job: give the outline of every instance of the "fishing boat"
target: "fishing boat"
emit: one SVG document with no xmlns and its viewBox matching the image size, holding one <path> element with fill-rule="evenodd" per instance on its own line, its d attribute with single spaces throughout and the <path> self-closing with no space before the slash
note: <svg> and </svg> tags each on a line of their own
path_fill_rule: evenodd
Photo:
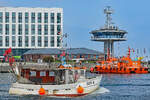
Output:
<svg viewBox="0 0 150 100">
<path fill-rule="evenodd" d="M 14 84 L 13 82 L 9 90 L 9 94 L 18 95 L 38 95 L 54 97 L 76 97 L 83 96 L 89 94 L 93 92 L 99 88 L 102 75 L 100 75 L 92 77 L 87 77 L 86 72 L 86 67 L 74 67 L 68 64 L 56 66 L 55 68 L 50 68 L 42 66 L 43 67 L 38 67 L 38 65 L 34 66 L 33 65 L 28 68 L 24 68 L 24 65 L 18 65 L 14 63 L 13 64 L 10 62 L 11 67 L 14 73 L 17 77 L 17 80 Z"/>
<path fill-rule="evenodd" d="M 107 58 L 107 59 L 102 61 L 98 61 L 98 64 L 93 68 L 92 66 L 91 71 L 91 72 L 98 73 L 107 73 L 122 74 L 144 74 L 148 73 L 148 67 L 144 67 L 142 64 L 141 59 L 144 57 L 140 57 L 140 59 L 136 60 L 132 60 L 130 56 L 130 50 L 131 52 L 130 48 L 128 48 L 128 52 L 127 56 L 119 57 L 121 58 L 110 57 L 110 56 L 108 51 Z"/>
</svg>

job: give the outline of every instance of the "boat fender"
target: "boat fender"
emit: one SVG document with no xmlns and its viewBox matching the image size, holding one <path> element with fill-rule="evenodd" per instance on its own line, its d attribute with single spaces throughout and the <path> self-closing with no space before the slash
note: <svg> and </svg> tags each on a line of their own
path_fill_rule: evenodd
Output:
<svg viewBox="0 0 150 100">
<path fill-rule="evenodd" d="M 92 68 L 91 66 L 90 71 L 93 72 L 94 70 L 93 66 Z"/>
<path fill-rule="evenodd" d="M 83 87 L 79 85 L 77 89 L 77 93 L 83 93 L 84 92 L 84 88 Z"/>
<path fill-rule="evenodd" d="M 39 95 L 45 95 L 45 89 L 41 87 L 39 90 Z"/>
</svg>

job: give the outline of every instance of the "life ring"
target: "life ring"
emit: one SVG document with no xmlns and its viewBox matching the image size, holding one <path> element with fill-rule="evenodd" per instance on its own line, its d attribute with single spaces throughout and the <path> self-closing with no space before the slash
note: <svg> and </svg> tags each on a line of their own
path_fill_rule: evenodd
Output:
<svg viewBox="0 0 150 100">
<path fill-rule="evenodd" d="M 80 94 L 84 92 L 84 88 L 83 87 L 79 85 L 77 89 L 77 93 L 81 93 Z"/>
</svg>

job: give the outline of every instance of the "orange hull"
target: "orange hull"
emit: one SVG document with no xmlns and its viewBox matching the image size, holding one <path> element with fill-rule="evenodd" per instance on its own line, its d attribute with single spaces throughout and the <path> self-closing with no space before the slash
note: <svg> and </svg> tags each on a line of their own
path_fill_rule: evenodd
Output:
<svg viewBox="0 0 150 100">
<path fill-rule="evenodd" d="M 148 68 L 132 68 L 134 67 L 130 68 L 114 68 L 100 67 L 95 67 L 93 72 L 102 73 L 108 73 L 121 74 L 144 74 L 148 73 Z"/>
</svg>

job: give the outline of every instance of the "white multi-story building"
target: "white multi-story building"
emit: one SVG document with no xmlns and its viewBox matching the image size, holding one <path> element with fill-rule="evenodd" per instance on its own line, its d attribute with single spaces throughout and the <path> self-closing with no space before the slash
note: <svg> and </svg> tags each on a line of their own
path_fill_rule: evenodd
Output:
<svg viewBox="0 0 150 100">
<path fill-rule="evenodd" d="M 62 43 L 61 38 L 62 38 L 63 28 L 63 9 L 61 8 L 34 8 L 16 7 L 17 8 L 9 7 L 0 7 L 0 50 L 2 50 L 1 54 L 2 52 L 3 54 L 6 49 L 11 47 L 13 50 L 13 54 L 16 55 L 21 55 L 26 51 L 30 49 L 47 48 L 60 48 Z"/>
</svg>

